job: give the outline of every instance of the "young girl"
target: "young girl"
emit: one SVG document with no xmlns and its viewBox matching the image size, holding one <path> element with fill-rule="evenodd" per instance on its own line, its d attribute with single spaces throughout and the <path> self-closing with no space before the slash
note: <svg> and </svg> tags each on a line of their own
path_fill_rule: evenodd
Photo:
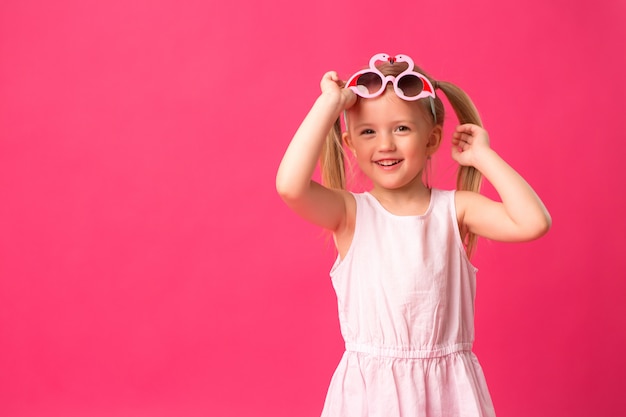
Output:
<svg viewBox="0 0 626 417">
<path fill-rule="evenodd" d="M 331 231 L 339 255 L 330 273 L 338 299 L 340 323 L 346 350 L 332 378 L 322 414 L 328 417 L 464 416 L 495 416 L 481 367 L 472 351 L 476 268 L 468 261 L 478 236 L 501 241 L 529 241 L 546 233 L 552 221 L 545 207 L 528 183 L 490 148 L 488 136 L 469 97 L 453 83 L 432 80 L 405 55 L 376 54 L 370 61 L 370 66 L 342 82 L 334 71 L 326 73 L 320 82 L 322 92 L 291 141 L 278 170 L 276 184 L 279 195 L 300 217 Z M 422 181 L 429 160 L 441 143 L 444 112 L 440 91 L 446 95 L 460 122 L 452 136 L 452 158 L 460 164 L 457 191 L 434 190 Z M 362 172 L 371 180 L 371 191 L 357 194 L 346 191 L 342 141 L 354 156 Z M 477 192 L 482 173 L 494 185 L 502 202 L 490 200 Z M 324 186 L 311 179 L 320 156 Z M 339 116 L 344 113 L 346 132 L 340 133 Z"/>
</svg>

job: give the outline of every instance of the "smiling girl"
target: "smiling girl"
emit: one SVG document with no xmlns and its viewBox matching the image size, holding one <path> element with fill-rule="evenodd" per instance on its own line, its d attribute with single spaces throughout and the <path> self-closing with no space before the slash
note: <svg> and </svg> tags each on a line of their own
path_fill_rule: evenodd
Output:
<svg viewBox="0 0 626 417">
<path fill-rule="evenodd" d="M 321 93 L 291 141 L 277 172 L 276 189 L 288 206 L 305 219 L 332 232 L 338 255 L 330 273 L 338 299 L 340 323 L 346 350 L 332 378 L 322 416 L 386 417 L 405 416 L 495 416 L 481 367 L 472 350 L 474 335 L 474 308 L 476 269 L 469 261 L 478 236 L 508 242 L 528 241 L 544 235 L 552 224 L 547 210 L 529 184 L 490 147 L 488 136 L 469 97 L 455 85 L 431 79 L 407 56 L 378 54 L 371 58 L 369 68 L 359 71 L 344 83 L 333 70 L 321 79 Z M 452 157 L 460 166 L 457 190 L 432 189 L 423 179 L 430 158 L 442 142 L 444 106 L 436 91 L 444 92 L 461 123 L 452 134 Z M 361 171 L 371 180 L 371 190 L 360 194 L 345 190 L 344 148 L 353 154 Z M 492 183 L 502 201 L 494 201 L 478 193 L 481 174 Z M 312 179 L 319 157 L 322 163 L 323 185 Z M 346 131 L 340 132 L 339 116 L 344 113 Z"/>
</svg>

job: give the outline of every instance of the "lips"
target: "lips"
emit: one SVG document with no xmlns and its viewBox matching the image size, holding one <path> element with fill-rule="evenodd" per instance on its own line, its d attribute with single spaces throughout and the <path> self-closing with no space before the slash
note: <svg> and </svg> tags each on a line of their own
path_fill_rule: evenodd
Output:
<svg viewBox="0 0 626 417">
<path fill-rule="evenodd" d="M 384 159 L 386 160 L 373 161 L 378 165 L 384 167 L 390 167 L 398 164 L 403 161 L 402 160 L 396 159 Z"/>
</svg>

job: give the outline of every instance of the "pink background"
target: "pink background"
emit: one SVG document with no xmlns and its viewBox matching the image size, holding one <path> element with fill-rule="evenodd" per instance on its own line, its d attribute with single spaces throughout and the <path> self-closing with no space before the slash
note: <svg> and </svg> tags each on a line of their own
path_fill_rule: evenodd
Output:
<svg viewBox="0 0 626 417">
<path fill-rule="evenodd" d="M 252 1 L 4 0 L 0 5 L 0 416 L 318 416 L 329 380 L 343 350 L 328 271 L 335 255 L 324 234 L 295 217 L 281 202 L 274 191 L 274 173 L 288 141 L 318 93 L 320 75 L 333 68 L 346 78 L 377 52 L 407 53 L 439 79 L 457 82 L 472 96 L 483 117 L 494 147 L 534 185 L 554 216 L 553 230 L 541 241 L 520 245 L 481 241 L 474 262 L 479 268 L 476 351 L 484 368 L 499 416 L 599 416 L 620 414 L 626 407 L 626 325 L 624 185 L 624 128 L 626 8 L 624 0 L 586 2 L 532 0 L 508 3 L 500 0 L 404 2 L 358 1 Z M 453 167 L 446 148 L 437 157 L 437 185 L 451 184 Z"/>
</svg>

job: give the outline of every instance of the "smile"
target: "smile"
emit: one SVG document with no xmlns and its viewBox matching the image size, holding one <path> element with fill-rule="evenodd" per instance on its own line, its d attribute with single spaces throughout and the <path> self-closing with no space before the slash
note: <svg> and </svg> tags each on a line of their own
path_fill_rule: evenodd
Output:
<svg viewBox="0 0 626 417">
<path fill-rule="evenodd" d="M 376 164 L 380 166 L 387 167 L 393 166 L 398 164 L 403 161 L 401 160 L 382 160 L 378 161 L 375 161 Z"/>
</svg>

